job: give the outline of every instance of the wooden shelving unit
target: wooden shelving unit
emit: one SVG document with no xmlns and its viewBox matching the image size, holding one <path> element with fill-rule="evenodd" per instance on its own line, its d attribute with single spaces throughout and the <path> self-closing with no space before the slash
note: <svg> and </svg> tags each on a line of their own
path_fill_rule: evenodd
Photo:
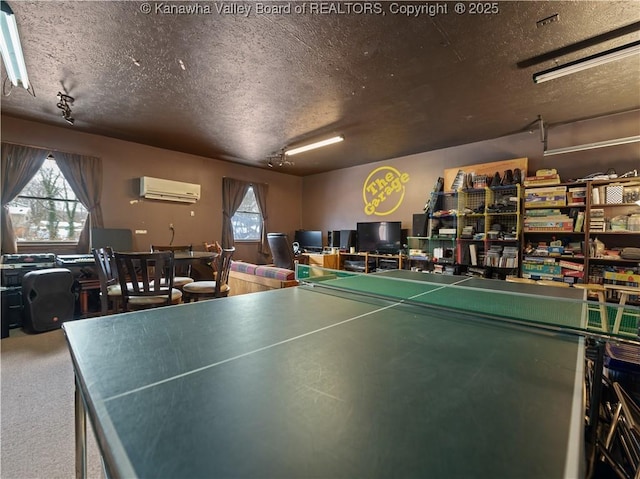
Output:
<svg viewBox="0 0 640 479">
<path fill-rule="evenodd" d="M 340 252 L 339 257 L 339 269 L 344 270 L 352 270 L 352 271 L 368 273 L 378 269 L 402 269 L 403 265 L 404 255 L 398 254 L 380 254 L 365 252 L 347 253 L 349 252 Z M 362 268 L 351 268 L 344 262 L 347 260 L 354 260 L 362 263 Z"/>
<path fill-rule="evenodd" d="M 640 200 L 640 178 L 631 178 L 588 181 L 555 185 L 566 189 L 565 204 L 543 204 L 526 201 L 527 194 L 541 188 L 526 188 L 524 215 L 547 209 L 556 209 L 570 218 L 572 227 L 569 231 L 561 225 L 559 219 L 556 226 L 543 231 L 528 230 L 526 218 L 523 236 L 524 245 L 522 275 L 537 278 L 553 279 L 571 283 L 576 282 L 602 283 L 606 281 L 605 274 L 618 268 L 633 271 L 634 267 L 640 275 L 640 261 L 621 258 L 612 253 L 626 247 L 640 247 L 640 207 L 634 202 Z M 579 188 L 584 191 L 584 200 L 580 203 L 571 192 Z M 537 274 L 533 274 L 536 268 L 527 267 L 538 262 Z M 549 218 L 549 224 L 557 220 Z M 599 243 L 603 243 L 605 247 L 599 248 Z"/>
</svg>

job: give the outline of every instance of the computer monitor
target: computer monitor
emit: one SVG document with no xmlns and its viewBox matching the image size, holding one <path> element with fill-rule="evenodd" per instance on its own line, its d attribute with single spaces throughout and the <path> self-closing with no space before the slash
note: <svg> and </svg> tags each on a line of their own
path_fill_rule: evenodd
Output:
<svg viewBox="0 0 640 479">
<path fill-rule="evenodd" d="M 356 230 L 340 230 L 340 250 L 344 251 L 348 251 L 352 247 L 356 247 Z"/>
<path fill-rule="evenodd" d="M 323 248 L 322 232 L 317 230 L 297 230 L 295 233 L 295 237 L 294 241 L 298 243 L 299 246 L 302 251 L 311 252 L 322 252 Z"/>
<path fill-rule="evenodd" d="M 127 229 L 94 228 L 93 228 L 91 230 L 91 248 L 97 248 L 110 247 L 113 251 L 126 252 L 132 251 L 133 243 L 131 230 Z"/>
<path fill-rule="evenodd" d="M 327 231 L 328 237 L 328 246 L 331 248 L 339 248 L 340 246 L 340 231 L 338 230 Z"/>
</svg>

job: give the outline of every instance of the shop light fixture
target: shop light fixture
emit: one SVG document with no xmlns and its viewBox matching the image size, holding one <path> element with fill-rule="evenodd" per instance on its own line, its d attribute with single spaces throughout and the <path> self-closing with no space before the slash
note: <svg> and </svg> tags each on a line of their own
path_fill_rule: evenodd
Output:
<svg viewBox="0 0 640 479">
<path fill-rule="evenodd" d="M 542 156 L 549 156 L 561 154 L 570 153 L 594 149 L 608 147 L 640 142 L 640 135 L 609 140 L 585 144 L 568 147 L 549 150 L 545 149 Z"/>
<path fill-rule="evenodd" d="M 612 49 L 578 60 L 559 66 L 548 69 L 534 74 L 533 79 L 534 83 L 541 83 L 555 79 L 614 61 L 626 58 L 640 53 L 640 40 L 629 44 Z"/>
<path fill-rule="evenodd" d="M 299 147 L 287 150 L 283 153 L 287 156 L 292 156 L 304 152 L 308 151 L 340 142 L 344 140 L 344 136 L 338 136 Z"/>
<path fill-rule="evenodd" d="M 29 91 L 29 81 L 25 62 L 19 37 L 14 13 L 10 7 L 5 1 L 0 1 L 0 28 L 1 32 L 0 39 L 0 49 L 2 57 L 4 61 L 6 71 L 9 79 L 14 86 L 21 86 Z"/>
</svg>

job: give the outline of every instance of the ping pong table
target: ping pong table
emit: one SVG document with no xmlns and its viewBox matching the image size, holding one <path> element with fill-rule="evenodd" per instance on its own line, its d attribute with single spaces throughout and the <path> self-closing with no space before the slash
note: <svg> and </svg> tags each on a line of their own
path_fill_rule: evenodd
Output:
<svg viewBox="0 0 640 479">
<path fill-rule="evenodd" d="M 427 477 L 432 478 L 521 478 L 584 477 L 584 338 L 574 333 L 581 320 L 581 291 L 508 283 L 502 281 L 399 271 L 366 275 L 333 271 L 315 279 L 306 271 L 308 283 L 295 287 L 64 323 L 76 378 L 77 476 L 85 474 L 85 416 L 89 416 L 108 477 L 187 478 Z M 513 316 L 513 308 L 518 308 L 526 320 L 552 328 L 533 328 L 519 322 L 497 321 L 489 317 Z M 561 325 L 550 325 L 551 310 L 558 311 Z"/>
</svg>

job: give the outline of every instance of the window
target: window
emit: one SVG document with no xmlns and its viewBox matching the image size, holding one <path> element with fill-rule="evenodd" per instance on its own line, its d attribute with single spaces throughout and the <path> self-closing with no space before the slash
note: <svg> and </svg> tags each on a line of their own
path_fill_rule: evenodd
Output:
<svg viewBox="0 0 640 479">
<path fill-rule="evenodd" d="M 239 208 L 231 219 L 235 241 L 260 241 L 261 235 L 262 216 L 258 206 L 253 188 L 250 186 Z"/>
<path fill-rule="evenodd" d="M 18 242 L 60 242 L 77 243 L 88 214 L 86 209 L 77 199 L 54 159 L 46 159 L 39 171 L 30 181 L 21 192 L 8 206 L 15 234 Z"/>
</svg>

